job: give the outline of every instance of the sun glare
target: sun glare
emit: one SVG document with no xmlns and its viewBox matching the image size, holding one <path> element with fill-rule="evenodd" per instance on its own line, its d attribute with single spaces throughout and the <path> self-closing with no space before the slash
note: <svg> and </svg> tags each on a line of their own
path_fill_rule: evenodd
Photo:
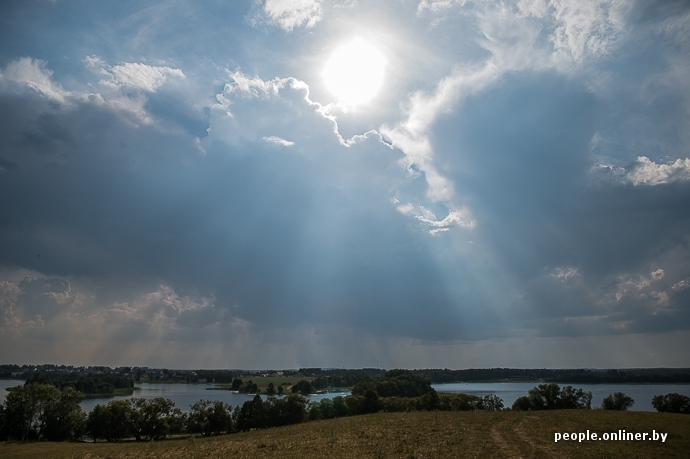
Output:
<svg viewBox="0 0 690 459">
<path fill-rule="evenodd" d="M 357 38 L 352 41 L 337 48 L 330 57 L 324 68 L 322 75 L 330 92 L 341 102 L 350 107 L 365 104 L 373 99 L 378 92 L 383 82 L 386 62 L 384 55 L 376 48 L 362 38 Z"/>
</svg>

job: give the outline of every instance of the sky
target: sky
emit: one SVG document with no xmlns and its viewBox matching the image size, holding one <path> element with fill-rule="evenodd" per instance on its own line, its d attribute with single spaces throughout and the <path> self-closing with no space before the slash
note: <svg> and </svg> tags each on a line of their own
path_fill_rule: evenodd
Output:
<svg viewBox="0 0 690 459">
<path fill-rule="evenodd" d="M 683 0 L 363 0 L 167 1 L 5 0 L 0 7 L 0 363 L 15 363 L 244 369 L 316 367 L 447 368 L 531 367 L 546 368 L 689 367 L 690 347 L 690 2 Z"/>
</svg>

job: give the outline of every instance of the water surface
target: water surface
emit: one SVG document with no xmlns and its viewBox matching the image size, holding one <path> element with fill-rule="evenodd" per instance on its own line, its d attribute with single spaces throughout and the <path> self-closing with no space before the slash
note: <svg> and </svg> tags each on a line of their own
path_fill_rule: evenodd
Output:
<svg viewBox="0 0 690 459">
<path fill-rule="evenodd" d="M 592 402 L 592 407 L 599 407 L 606 396 L 615 392 L 622 392 L 631 397 L 636 402 L 630 410 L 635 411 L 656 411 L 651 404 L 652 397 L 656 395 L 663 395 L 674 392 L 682 394 L 690 397 L 690 384 L 576 384 L 560 383 L 560 387 L 571 385 L 576 388 L 580 388 L 586 391 L 591 391 L 593 395 Z M 501 382 L 499 383 L 460 383 L 438 384 L 432 386 L 439 392 L 464 393 L 481 396 L 494 394 L 502 399 L 505 407 L 510 407 L 517 398 L 527 394 L 531 388 L 535 387 L 540 383 L 514 382 Z"/>
<path fill-rule="evenodd" d="M 132 396 L 118 396 L 109 398 L 87 399 L 80 404 L 85 411 L 89 411 L 97 404 L 104 404 L 111 400 L 127 399 L 133 397 L 153 398 L 160 397 L 171 399 L 177 407 L 184 411 L 189 411 L 189 406 L 201 399 L 220 400 L 233 406 L 242 404 L 254 396 L 247 394 L 237 394 L 230 391 L 218 390 L 206 390 L 214 384 L 180 384 L 140 383 Z M 690 384 L 572 384 L 573 386 L 593 393 L 592 407 L 600 406 L 603 398 L 614 392 L 622 392 L 634 399 L 633 411 L 655 411 L 651 404 L 652 396 L 676 392 L 690 397 Z M 504 407 L 510 407 L 517 398 L 528 393 L 529 389 L 534 387 L 539 383 L 515 382 L 501 382 L 499 383 L 462 383 L 434 384 L 433 386 L 438 392 L 465 393 L 480 396 L 494 394 L 503 399 Z M 24 384 L 21 380 L 0 380 L 0 399 L 4 401 L 6 394 L 5 388 Z M 349 395 L 349 392 L 333 392 L 306 396 L 308 400 L 317 401 L 323 398 L 330 398 Z M 559 384 L 562 387 L 569 384 Z"/>
</svg>

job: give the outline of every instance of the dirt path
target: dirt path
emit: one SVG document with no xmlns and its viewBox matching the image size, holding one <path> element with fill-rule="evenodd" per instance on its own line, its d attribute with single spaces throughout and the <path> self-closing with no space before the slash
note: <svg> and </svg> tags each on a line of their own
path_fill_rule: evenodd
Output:
<svg viewBox="0 0 690 459">
<path fill-rule="evenodd" d="M 498 447 L 502 458 L 511 459 L 525 459 L 515 448 L 515 444 L 507 442 L 504 437 L 507 429 L 504 425 L 506 423 L 496 423 L 491 428 L 491 436 L 494 442 Z"/>
</svg>

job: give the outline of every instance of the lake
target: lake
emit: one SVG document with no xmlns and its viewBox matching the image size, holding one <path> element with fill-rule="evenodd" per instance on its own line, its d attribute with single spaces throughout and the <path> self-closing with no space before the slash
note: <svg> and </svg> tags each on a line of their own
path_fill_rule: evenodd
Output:
<svg viewBox="0 0 690 459">
<path fill-rule="evenodd" d="M 560 383 L 561 388 L 568 385 L 592 392 L 592 407 L 599 407 L 605 397 L 614 392 L 622 392 L 631 397 L 635 402 L 631 411 L 656 411 L 652 406 L 651 401 L 653 396 L 676 392 L 690 397 L 690 384 L 576 384 Z M 494 394 L 502 399 L 505 407 L 510 407 L 517 398 L 526 394 L 540 383 L 516 382 L 507 382 L 505 383 L 453 383 L 432 385 L 437 392 L 463 393 L 482 396 L 490 394 Z"/>
<path fill-rule="evenodd" d="M 171 399 L 179 409 L 187 411 L 190 405 L 202 399 L 220 400 L 233 406 L 242 404 L 254 396 L 246 394 L 237 394 L 230 391 L 216 390 L 208 390 L 213 384 L 157 384 L 139 384 L 140 389 L 134 392 L 133 397 L 153 398 L 160 397 Z M 592 407 L 600 406 L 603 398 L 614 392 L 623 392 L 635 400 L 632 411 L 655 411 L 651 404 L 651 400 L 654 395 L 664 395 L 673 391 L 690 397 L 690 384 L 572 384 L 573 386 L 593 393 Z M 513 382 L 504 383 L 453 383 L 432 385 L 438 392 L 465 393 L 480 396 L 494 394 L 502 399 L 505 407 L 510 407 L 517 398 L 527 394 L 528 390 L 534 387 L 539 383 Z M 85 411 L 89 411 L 97 404 L 104 404 L 111 400 L 131 398 L 131 396 L 120 396 L 104 399 L 86 399 L 80 404 Z M 0 380 L 0 398 L 4 401 L 7 387 L 23 384 L 23 380 Z M 317 401 L 323 398 L 349 395 L 349 392 L 334 392 L 307 396 L 308 400 Z M 569 384 L 559 384 L 562 387 Z"/>
<path fill-rule="evenodd" d="M 167 384 L 143 383 L 137 385 L 140 389 L 135 391 L 132 396 L 117 396 L 109 398 L 87 399 L 79 404 L 86 411 L 90 411 L 96 404 L 105 404 L 111 400 L 118 400 L 136 397 L 149 399 L 159 397 L 167 398 L 173 401 L 177 407 L 184 411 L 188 411 L 190 406 L 201 399 L 219 400 L 234 406 L 241 405 L 247 400 L 251 400 L 254 396 L 247 394 L 238 394 L 224 390 L 206 390 L 212 388 L 214 384 L 183 384 L 171 383 Z M 7 393 L 5 388 L 23 384 L 20 380 L 0 380 L 0 397 L 4 400 Z M 349 395 L 349 392 L 334 392 L 330 393 L 309 395 L 304 398 L 313 401 L 317 401 L 323 398 L 331 398 L 340 395 Z"/>
</svg>

